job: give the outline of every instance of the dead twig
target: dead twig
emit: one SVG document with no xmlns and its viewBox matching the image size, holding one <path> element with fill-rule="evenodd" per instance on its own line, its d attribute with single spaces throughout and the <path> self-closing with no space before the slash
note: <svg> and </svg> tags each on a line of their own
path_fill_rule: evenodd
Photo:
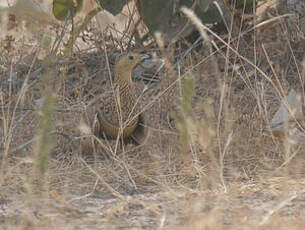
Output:
<svg viewBox="0 0 305 230">
<path fill-rule="evenodd" d="M 41 137 L 37 136 L 29 140 L 15 148 L 14 148 L 10 151 L 7 153 L 15 153 L 19 151 L 20 151 L 28 146 L 34 142 L 38 141 Z M 75 147 L 73 143 L 75 139 L 76 138 L 72 136 L 63 132 L 56 130 L 52 130 L 54 131 L 49 132 L 49 135 L 54 135 L 54 134 L 63 136 L 64 138 L 68 139 L 71 144 Z M 3 154 L 3 152 L 0 152 L 0 156 L 4 155 Z"/>
</svg>

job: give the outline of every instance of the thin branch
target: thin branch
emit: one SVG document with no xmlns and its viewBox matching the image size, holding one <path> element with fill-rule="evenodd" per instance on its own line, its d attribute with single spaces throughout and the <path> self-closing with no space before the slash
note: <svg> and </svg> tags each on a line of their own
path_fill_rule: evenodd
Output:
<svg viewBox="0 0 305 230">
<path fill-rule="evenodd" d="M 292 192 L 294 193 L 286 199 L 284 200 L 275 207 L 267 212 L 267 213 L 263 218 L 259 224 L 260 226 L 265 224 L 270 218 L 273 214 L 277 212 L 284 207 L 288 205 L 289 205 L 290 202 L 294 200 L 298 196 L 296 192 Z"/>
<path fill-rule="evenodd" d="M 37 136 L 33 138 L 22 144 L 15 148 L 14 148 L 10 151 L 7 153 L 15 153 L 25 148 L 34 142 L 38 141 L 41 137 L 38 136 L 37 138 Z M 56 130 L 52 130 L 54 131 L 49 132 L 49 135 L 53 135 L 55 134 L 60 135 L 69 140 L 72 144 L 73 146 L 73 142 L 75 139 L 75 137 L 69 135 L 63 132 Z M 4 155 L 3 154 L 3 152 L 0 152 L 0 156 Z"/>
</svg>

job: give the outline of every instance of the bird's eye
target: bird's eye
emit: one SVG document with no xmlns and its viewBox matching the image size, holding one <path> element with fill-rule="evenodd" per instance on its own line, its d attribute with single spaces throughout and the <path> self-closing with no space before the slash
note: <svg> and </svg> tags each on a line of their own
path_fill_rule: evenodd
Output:
<svg viewBox="0 0 305 230">
<path fill-rule="evenodd" d="M 134 60 L 134 56 L 131 55 L 129 56 L 128 57 L 129 60 Z"/>
</svg>

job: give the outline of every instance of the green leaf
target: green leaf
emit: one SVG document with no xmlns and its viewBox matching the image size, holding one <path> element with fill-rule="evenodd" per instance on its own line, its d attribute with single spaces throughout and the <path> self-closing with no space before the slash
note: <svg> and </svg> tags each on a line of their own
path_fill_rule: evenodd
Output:
<svg viewBox="0 0 305 230">
<path fill-rule="evenodd" d="M 208 10 L 209 6 L 212 1 L 213 0 L 198 0 L 198 5 L 202 12 L 206 12 Z"/>
<path fill-rule="evenodd" d="M 56 19 L 57 19 L 62 21 L 66 19 L 69 14 L 69 19 L 73 18 L 76 14 L 78 12 L 79 12 L 82 6 L 83 0 L 53 0 L 53 13 Z"/>
<path fill-rule="evenodd" d="M 180 0 L 179 3 L 179 7 L 180 7 L 184 6 L 189 8 L 192 7 L 193 3 L 194 5 L 194 0 Z"/>
<path fill-rule="evenodd" d="M 128 0 L 98 0 L 103 9 L 107 10 L 109 12 L 114 15 L 116 15 L 121 12 L 124 6 L 125 5 L 130 1 Z"/>
<path fill-rule="evenodd" d="M 170 39 L 175 38 L 178 33 L 180 33 L 183 28 L 186 24 L 188 20 L 184 17 L 181 17 L 179 10 L 180 4 L 176 5 L 176 0 L 166 0 L 168 1 L 160 0 L 149 1 L 147 0 L 139 0 L 141 6 L 141 10 L 140 14 L 142 15 L 143 19 L 151 34 L 153 34 L 157 31 L 164 33 Z M 180 36 L 185 36 L 190 32 L 190 28 L 186 28 Z M 194 0 L 185 0 L 188 6 Z"/>
<path fill-rule="evenodd" d="M 222 20 L 221 16 L 217 8 L 214 4 L 210 4 L 207 10 L 205 11 L 203 11 L 200 7 L 196 7 L 195 12 L 197 16 L 201 19 L 202 23 L 211 24 L 219 22 Z"/>
<path fill-rule="evenodd" d="M 221 17 L 215 5 L 211 4 L 212 0 L 200 0 L 196 1 L 192 0 L 166 0 L 168 1 L 160 0 L 156 0 L 152 1 L 146 0 L 138 0 L 140 3 L 141 12 L 139 13 L 142 15 L 143 19 L 151 34 L 158 30 L 167 35 L 169 39 L 177 38 L 177 35 L 182 36 L 186 36 L 190 34 L 193 29 L 193 25 L 187 25 L 187 18 L 181 16 L 179 9 L 183 6 L 190 8 L 195 6 L 195 12 L 197 16 L 201 19 L 203 23 L 215 23 L 221 21 Z M 194 6 L 194 2 L 196 5 Z"/>
<path fill-rule="evenodd" d="M 142 15 L 146 25 L 153 34 L 156 30 L 162 30 L 162 31 L 169 28 L 170 24 L 169 20 L 172 16 L 173 0 L 166 0 L 168 1 L 160 0 L 156 0 L 152 1 L 142 0 L 141 3 Z"/>
<path fill-rule="evenodd" d="M 137 0 L 136 3 L 138 10 L 146 25 L 152 35 L 157 31 L 159 31 L 167 36 L 168 39 L 175 39 L 182 36 L 183 37 L 189 35 L 192 31 L 194 27 L 191 25 L 187 25 L 188 19 L 181 14 L 179 9 L 183 6 L 185 6 L 190 8 L 194 6 L 195 13 L 196 13 L 203 23 L 215 23 L 220 21 L 221 17 L 216 7 L 212 4 L 209 4 L 213 1 L 211 0 L 144 0 Z M 107 10 L 114 15 L 118 14 L 122 9 L 124 5 L 128 3 L 128 0 L 98 0 L 103 9 Z"/>
</svg>

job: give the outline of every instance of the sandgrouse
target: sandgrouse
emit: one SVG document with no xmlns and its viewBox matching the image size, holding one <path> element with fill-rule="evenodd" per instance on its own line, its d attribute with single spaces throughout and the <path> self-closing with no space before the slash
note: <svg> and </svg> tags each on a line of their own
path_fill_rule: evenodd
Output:
<svg viewBox="0 0 305 230">
<path fill-rule="evenodd" d="M 144 115 L 141 110 L 141 105 L 137 99 L 136 90 L 132 80 L 132 70 L 142 61 L 148 56 L 130 52 L 119 57 L 114 68 L 114 81 L 112 90 L 103 95 L 96 101 L 92 107 L 94 111 L 90 112 L 92 116 L 94 112 L 94 119 L 92 123 L 92 129 L 94 134 L 98 137 L 110 139 L 116 139 L 120 137 L 124 139 L 124 141 L 129 140 L 137 144 L 142 144 L 148 135 L 148 130 L 144 126 Z"/>
</svg>

